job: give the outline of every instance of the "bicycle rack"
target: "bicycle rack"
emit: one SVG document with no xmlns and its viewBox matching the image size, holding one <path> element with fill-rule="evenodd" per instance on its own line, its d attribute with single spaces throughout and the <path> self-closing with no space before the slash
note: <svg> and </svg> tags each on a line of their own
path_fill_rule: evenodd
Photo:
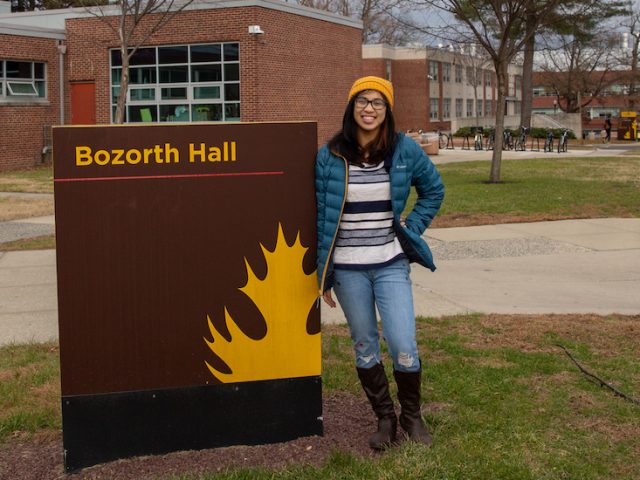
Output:
<svg viewBox="0 0 640 480">
<path fill-rule="evenodd" d="M 449 150 L 454 150 L 453 137 L 450 133 L 448 136 L 447 134 L 447 142 L 446 149 Z"/>
<path fill-rule="evenodd" d="M 531 140 L 531 144 L 530 151 L 540 151 L 540 147 L 539 142 L 540 144 L 540 139 L 536 137 L 537 138 L 532 137 Z M 536 147 L 534 150 L 534 139 L 536 143 Z"/>
<path fill-rule="evenodd" d="M 494 150 L 495 139 L 492 141 L 490 137 L 487 137 L 486 140 L 485 150 L 487 151 L 491 151 Z"/>
</svg>

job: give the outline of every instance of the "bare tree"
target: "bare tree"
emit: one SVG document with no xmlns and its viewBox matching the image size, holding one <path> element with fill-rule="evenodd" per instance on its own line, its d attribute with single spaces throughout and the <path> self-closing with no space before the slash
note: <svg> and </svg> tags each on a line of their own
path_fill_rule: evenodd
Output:
<svg viewBox="0 0 640 480">
<path fill-rule="evenodd" d="M 546 35 L 570 35 L 584 42 L 597 37 L 600 31 L 599 27 L 605 19 L 626 14 L 628 8 L 624 0 L 564 0 L 557 7 L 542 18 L 536 18 L 536 4 L 532 1 L 532 8 L 526 13 L 525 30 L 529 38 L 524 46 L 523 55 L 523 77 L 522 86 L 523 92 L 521 114 L 521 124 L 529 128 L 531 122 L 533 82 L 534 57 L 540 38 Z"/>
<path fill-rule="evenodd" d="M 362 40 L 364 44 L 383 43 L 390 45 L 400 45 L 408 43 L 416 39 L 417 31 L 412 28 L 411 23 L 408 19 L 409 15 L 405 10 L 406 0 L 297 0 L 300 5 L 328 11 L 349 17 L 356 18 L 363 22 Z"/>
<path fill-rule="evenodd" d="M 628 67 L 624 80 L 628 98 L 628 110 L 635 111 L 640 101 L 640 73 L 639 69 L 640 31 L 640 2 L 631 0 L 627 2 L 628 16 L 620 23 L 623 30 L 623 35 L 626 41 L 620 59 L 621 62 Z"/>
<path fill-rule="evenodd" d="M 492 63 L 496 73 L 497 89 L 495 139 L 501 139 L 504 131 L 505 102 L 508 88 L 508 67 L 525 43 L 535 32 L 535 27 L 532 31 L 526 32 L 525 23 L 529 14 L 538 25 L 543 17 L 554 10 L 561 0 L 413 0 L 420 5 L 432 6 L 453 15 L 457 21 L 440 28 L 437 34 L 455 41 L 463 40 L 467 43 L 476 43 L 486 52 Z M 492 159 L 489 180 L 492 183 L 500 182 L 502 151 L 502 141 L 496 141 Z M 428 32 L 429 28 L 422 28 L 422 31 Z"/>
<path fill-rule="evenodd" d="M 108 3 L 108 0 L 11 0 L 12 11 L 24 11 L 45 10 L 60 9 L 74 7 L 79 7 L 93 5 L 103 5 Z"/>
<path fill-rule="evenodd" d="M 120 80 L 114 123 L 119 124 L 124 123 L 127 93 L 129 85 L 129 70 L 130 60 L 140 47 L 155 33 L 159 31 L 178 13 L 186 8 L 194 0 L 117 0 L 111 4 L 104 6 L 84 6 L 88 13 L 99 19 L 112 31 L 118 40 L 122 64 L 122 72 Z"/>
<path fill-rule="evenodd" d="M 586 106 L 603 93 L 609 86 L 620 82 L 621 72 L 615 52 L 619 39 L 617 34 L 609 34 L 605 31 L 600 30 L 591 40 L 578 36 L 557 35 L 551 40 L 552 44 L 542 53 L 543 59 L 539 67 L 542 74 L 542 84 L 546 89 L 555 93 L 558 107 L 568 113 L 576 113 Z"/>
</svg>

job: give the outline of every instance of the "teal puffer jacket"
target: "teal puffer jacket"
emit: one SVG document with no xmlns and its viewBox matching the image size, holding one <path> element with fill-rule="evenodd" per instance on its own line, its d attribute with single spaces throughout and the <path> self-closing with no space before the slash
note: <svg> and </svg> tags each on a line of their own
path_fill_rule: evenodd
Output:
<svg viewBox="0 0 640 480">
<path fill-rule="evenodd" d="M 431 161 L 416 142 L 400 133 L 393 156 L 388 167 L 390 175 L 392 208 L 394 217 L 394 229 L 404 251 L 411 262 L 416 262 L 434 271 L 435 267 L 430 249 L 421 236 L 430 224 L 437 213 L 444 198 L 444 186 L 439 173 Z M 317 233 L 317 271 L 320 294 L 333 287 L 333 270 L 332 253 L 345 201 L 348 182 L 348 164 L 346 159 L 331 152 L 325 144 L 318 153 L 316 161 Z M 402 226 L 400 218 L 408 199 L 411 186 L 416 188 L 418 199 Z"/>
</svg>

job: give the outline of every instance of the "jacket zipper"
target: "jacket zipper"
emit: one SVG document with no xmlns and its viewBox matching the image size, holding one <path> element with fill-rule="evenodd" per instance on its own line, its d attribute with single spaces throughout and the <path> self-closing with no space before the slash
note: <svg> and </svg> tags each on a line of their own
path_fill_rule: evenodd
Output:
<svg viewBox="0 0 640 480">
<path fill-rule="evenodd" d="M 323 296 L 323 291 L 326 278 L 327 271 L 330 259 L 332 253 L 339 228 L 339 223 L 343 213 L 346 200 L 347 196 L 348 184 L 349 173 L 347 160 L 342 156 L 333 152 L 330 152 L 335 156 L 340 158 L 344 161 L 345 165 L 345 185 L 344 194 L 343 198 L 339 217 L 329 250 L 327 256 L 321 279 L 318 299 Z"/>
</svg>

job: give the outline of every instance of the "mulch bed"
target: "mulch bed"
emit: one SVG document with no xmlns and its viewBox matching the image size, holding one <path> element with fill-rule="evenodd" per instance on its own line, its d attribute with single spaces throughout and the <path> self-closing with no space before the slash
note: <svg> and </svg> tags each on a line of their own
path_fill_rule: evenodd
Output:
<svg viewBox="0 0 640 480">
<path fill-rule="evenodd" d="M 368 437 L 375 429 L 375 418 L 365 397 L 346 393 L 325 393 L 323 401 L 324 437 L 306 437 L 283 443 L 257 446 L 240 446 L 194 451 L 177 452 L 164 455 L 139 457 L 111 462 L 84 469 L 79 473 L 68 475 L 63 474 L 63 452 L 61 432 L 50 432 L 34 436 L 13 438 L 0 447 L 0 478 L 16 480 L 83 479 L 134 479 L 138 480 L 155 479 L 161 476 L 185 474 L 213 473 L 242 468 L 259 467 L 278 469 L 291 465 L 310 465 L 319 466 L 325 463 L 336 449 L 361 458 L 373 457 L 377 454 L 368 448 Z"/>
</svg>

